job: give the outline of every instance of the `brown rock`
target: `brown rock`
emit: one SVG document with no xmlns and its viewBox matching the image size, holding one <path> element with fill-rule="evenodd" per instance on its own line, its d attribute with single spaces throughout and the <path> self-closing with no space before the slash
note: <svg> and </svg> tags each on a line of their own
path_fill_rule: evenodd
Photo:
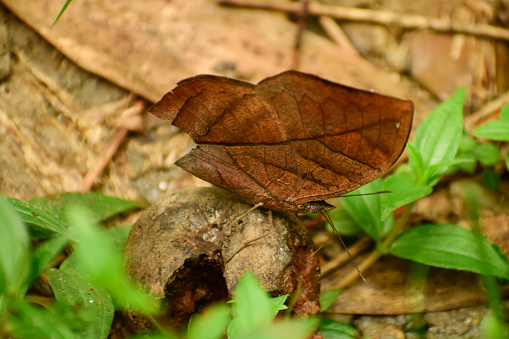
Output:
<svg viewBox="0 0 509 339">
<path fill-rule="evenodd" d="M 253 271 L 263 287 L 273 295 L 294 294 L 300 281 L 302 285 L 299 298 L 293 310 L 295 314 L 315 314 L 319 308 L 319 266 L 305 228 L 294 214 L 273 211 L 271 220 L 267 210 L 259 208 L 247 213 L 252 207 L 231 194 L 217 188 L 194 188 L 176 192 L 164 198 L 145 211 L 132 228 L 125 251 L 130 276 L 149 291 L 167 302 L 165 313 L 156 318 L 165 327 L 179 328 L 186 324 L 190 316 L 212 302 L 230 299 L 241 276 L 247 270 Z M 128 313 L 128 322 L 134 331 L 145 330 L 150 322 L 136 314 Z"/>
</svg>

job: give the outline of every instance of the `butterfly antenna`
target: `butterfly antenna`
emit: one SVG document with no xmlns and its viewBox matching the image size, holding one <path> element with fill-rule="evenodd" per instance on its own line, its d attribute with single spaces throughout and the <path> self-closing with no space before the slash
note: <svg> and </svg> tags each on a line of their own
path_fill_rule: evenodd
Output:
<svg viewBox="0 0 509 339">
<path fill-rule="evenodd" d="M 377 192 L 367 193 L 360 194 L 342 195 L 341 198 L 346 197 L 353 197 L 362 196 L 375 195 L 388 193 L 392 193 L 392 191 L 381 191 Z"/>
<path fill-rule="evenodd" d="M 359 269 L 354 260 L 346 245 L 335 227 L 330 217 L 326 212 L 322 211 L 320 212 L 322 215 L 331 226 L 333 230 L 333 232 L 337 235 L 346 251 L 348 254 L 353 265 L 364 282 L 366 282 L 366 280 Z"/>
</svg>

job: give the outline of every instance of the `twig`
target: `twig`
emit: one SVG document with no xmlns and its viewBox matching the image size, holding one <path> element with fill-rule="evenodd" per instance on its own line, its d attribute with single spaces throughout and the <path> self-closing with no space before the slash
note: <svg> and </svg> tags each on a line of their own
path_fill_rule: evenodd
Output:
<svg viewBox="0 0 509 339">
<path fill-rule="evenodd" d="M 389 248 L 394 240 L 396 236 L 402 232 L 410 215 L 412 209 L 415 203 L 414 202 L 406 206 L 405 211 L 402 217 L 395 222 L 394 228 L 392 232 L 387 236 L 383 242 L 381 247 Z M 378 249 L 374 251 L 358 265 L 358 269 L 362 272 L 364 272 L 376 262 L 379 258 L 385 254 Z M 334 288 L 343 288 L 353 282 L 358 276 L 356 271 L 352 270 L 350 273 L 345 276 L 340 280 L 336 282 Z"/>
<path fill-rule="evenodd" d="M 300 7 L 301 8 L 299 12 L 297 31 L 295 43 L 293 51 L 292 59 L 290 69 L 297 69 L 299 65 L 300 59 L 300 54 L 302 42 L 303 34 L 305 30 L 306 26 L 306 18 L 308 14 L 308 9 L 310 0 L 302 0 Z"/>
<path fill-rule="evenodd" d="M 88 192 L 91 188 L 97 177 L 102 173 L 104 169 L 110 161 L 123 141 L 127 135 L 129 129 L 122 127 L 115 127 L 114 130 L 113 136 L 108 145 L 106 149 L 100 158 L 95 166 L 88 172 L 83 180 L 80 185 L 80 191 L 84 192 Z M 123 115 L 130 116 L 141 113 L 144 108 L 144 102 L 138 101 L 134 106 L 129 108 L 124 111 Z"/>
<path fill-rule="evenodd" d="M 103 171 L 111 159 L 126 136 L 128 132 L 128 130 L 124 128 L 115 128 L 113 136 L 108 145 L 105 151 L 100 158 L 96 164 L 86 175 L 80 185 L 80 192 L 88 192 L 91 188 L 96 179 Z"/>
<path fill-rule="evenodd" d="M 321 266 L 321 271 L 322 277 L 342 265 L 350 259 L 346 251 L 345 251 L 332 260 L 328 262 Z M 348 249 L 353 257 L 357 256 L 361 252 L 367 248 L 371 242 L 371 239 L 368 237 L 364 237 L 348 248 Z"/>
<path fill-rule="evenodd" d="M 398 26 L 405 29 L 430 29 L 439 32 L 447 32 L 472 35 L 499 40 L 504 40 L 509 41 L 509 30 L 499 27 L 483 24 L 467 24 L 455 23 L 448 17 L 436 18 L 410 14 L 401 14 L 388 11 L 383 11 L 324 5 L 314 2 L 309 5 L 309 14 L 319 16 L 330 16 L 341 20 L 366 22 L 388 26 Z M 218 4 L 281 11 L 291 13 L 299 13 L 301 5 L 297 3 L 266 3 L 259 1 L 227 0 L 219 0 Z"/>
<path fill-rule="evenodd" d="M 495 112 L 500 111 L 505 104 L 509 102 L 509 90 L 495 99 L 490 101 L 483 106 L 472 114 L 464 118 L 465 130 L 470 133 L 473 134 L 474 131 L 479 125 L 482 122 Z"/>
<path fill-rule="evenodd" d="M 335 20 L 328 16 L 319 16 L 319 22 L 322 27 L 331 39 L 337 43 L 343 50 L 343 52 L 350 53 L 353 55 L 357 55 L 359 54 L 355 47 L 352 44 L 349 39 Z"/>
</svg>

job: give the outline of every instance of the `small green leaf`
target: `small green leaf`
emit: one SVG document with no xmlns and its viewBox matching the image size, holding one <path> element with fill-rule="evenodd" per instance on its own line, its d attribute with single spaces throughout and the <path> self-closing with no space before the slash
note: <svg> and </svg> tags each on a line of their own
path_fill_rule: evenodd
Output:
<svg viewBox="0 0 509 339">
<path fill-rule="evenodd" d="M 3 196 L 0 196 L 0 294 L 6 293 L 12 296 L 18 296 L 24 294 L 28 281 L 30 270 L 29 236 L 25 226 L 8 202 Z"/>
<path fill-rule="evenodd" d="M 463 132 L 458 149 L 458 154 L 467 154 L 471 152 L 479 143 L 475 140 L 470 137 L 467 132 Z"/>
<path fill-rule="evenodd" d="M 461 162 L 459 162 L 448 167 L 445 173 L 451 175 L 456 173 L 461 170 L 462 171 L 469 174 L 473 174 L 477 166 L 477 159 L 473 154 L 469 153 L 470 154 L 463 154 L 457 155 L 456 160 L 461 160 Z"/>
<path fill-rule="evenodd" d="M 32 275 L 30 281 L 33 281 L 38 275 L 39 277 L 40 272 L 50 264 L 58 254 L 60 254 L 67 244 L 68 240 L 66 237 L 58 235 L 43 242 L 36 247 L 32 254 L 32 260 L 33 264 Z"/>
<path fill-rule="evenodd" d="M 67 8 L 69 4 L 70 4 L 72 0 L 66 0 L 65 4 L 64 5 L 52 25 L 53 27 L 56 24 Z"/>
<path fill-rule="evenodd" d="M 409 158 L 409 166 L 411 170 L 412 176 L 419 182 L 424 183 L 424 174 L 425 168 L 422 156 L 418 149 L 409 141 L 406 148 L 408 152 Z"/>
<path fill-rule="evenodd" d="M 509 151 L 506 155 L 506 166 L 509 171 Z"/>
<path fill-rule="evenodd" d="M 127 226 L 115 227 L 105 230 L 106 236 L 111 239 L 116 250 L 123 252 L 124 249 L 127 242 L 128 238 L 132 225 Z"/>
<path fill-rule="evenodd" d="M 134 208 L 144 207 L 142 203 L 107 196 L 97 193 L 92 192 L 90 193 L 62 193 L 46 197 L 38 198 L 25 202 L 12 198 L 7 198 L 22 219 L 30 228 L 31 237 L 40 238 L 50 237 L 56 233 L 66 233 L 68 226 L 65 216 L 65 207 L 68 203 L 88 206 L 93 212 L 94 221 L 100 222 L 108 219 L 118 214 Z"/>
<path fill-rule="evenodd" d="M 230 308 L 224 302 L 210 307 L 206 311 L 201 314 L 196 314 L 191 317 L 188 326 L 188 339 L 219 339 L 225 337 L 226 328 L 230 319 Z"/>
<path fill-rule="evenodd" d="M 43 238 L 51 236 L 57 233 L 64 233 L 67 229 L 67 224 L 64 220 L 54 216 L 52 212 L 40 208 L 29 202 L 24 202 L 14 198 L 7 198 L 24 223 L 29 227 L 31 236 L 37 238 Z"/>
<path fill-rule="evenodd" d="M 322 318 L 320 324 L 320 328 L 318 334 L 322 335 L 324 339 L 352 339 L 357 334 L 357 330 L 353 327 L 347 324 L 340 322 L 327 318 Z"/>
<path fill-rule="evenodd" d="M 382 200 L 381 204 L 382 208 L 382 220 L 384 220 L 396 209 L 419 199 L 431 193 L 433 189 L 429 186 L 424 186 L 416 184 L 413 179 L 402 175 L 390 175 L 385 179 L 383 186 L 383 191 L 391 191 L 391 193 L 382 194 Z"/>
<path fill-rule="evenodd" d="M 492 170 L 483 170 L 482 174 L 481 172 L 481 177 L 483 181 L 485 186 L 489 189 L 493 191 L 495 191 L 499 184 L 500 184 L 501 180 L 500 174 Z"/>
<path fill-rule="evenodd" d="M 379 178 L 342 197 L 341 200 L 343 206 L 363 231 L 376 241 L 380 241 L 380 239 L 391 231 L 393 227 L 393 219 L 388 218 L 382 223 L 381 212 L 381 194 L 354 196 L 350 197 L 347 195 L 358 194 L 365 194 L 369 193 L 380 192 L 383 184 L 382 180 Z"/>
<path fill-rule="evenodd" d="M 254 331 L 257 329 L 268 326 L 276 316 L 271 308 L 267 292 L 262 288 L 252 272 L 246 271 L 237 286 L 234 296 L 235 301 L 232 306 L 232 310 L 233 318 L 232 322 L 228 328 L 228 337 L 241 337 Z"/>
<path fill-rule="evenodd" d="M 466 89 L 463 87 L 457 91 L 446 101 L 429 114 L 416 130 L 413 144 L 422 157 L 422 163 L 425 169 L 453 160 L 457 151 L 463 131 L 463 105 Z M 435 178 L 441 173 L 426 173 L 423 178 L 416 177 L 421 183 L 429 183 L 429 178 Z M 442 168 L 442 173 L 447 168 Z M 415 155 L 409 159 L 415 159 Z"/>
<path fill-rule="evenodd" d="M 389 250 L 390 254 L 402 258 L 429 265 L 438 267 L 469 271 L 486 275 L 491 275 L 504 278 L 509 278 L 509 265 L 483 236 L 478 235 L 457 225 L 423 225 L 408 230 L 397 236 Z"/>
<path fill-rule="evenodd" d="M 505 122 L 509 122 L 509 103 L 507 103 L 502 107 L 501 111 L 500 120 L 504 121 Z"/>
<path fill-rule="evenodd" d="M 494 120 L 478 128 L 473 132 L 475 136 L 494 140 L 505 141 L 509 141 L 509 121 Z"/>
<path fill-rule="evenodd" d="M 151 313 L 155 311 L 155 300 L 138 289 L 131 283 L 127 279 L 122 252 L 117 249 L 113 240 L 107 236 L 93 220 L 92 216 L 85 208 L 75 205 L 69 205 L 65 210 L 70 225 L 69 238 L 73 241 L 75 249 L 73 256 L 75 256 L 76 264 L 84 274 L 90 277 L 94 283 L 108 291 L 120 305 L 147 313 Z"/>
<path fill-rule="evenodd" d="M 112 244 L 115 251 L 119 252 L 123 252 L 125 247 L 131 227 L 131 225 L 127 226 L 121 227 L 115 227 L 101 231 L 104 232 L 104 237 L 108 238 Z M 60 266 L 60 270 L 67 273 L 80 273 L 82 270 L 76 256 L 73 253 L 64 260 Z"/>
<path fill-rule="evenodd" d="M 335 289 L 327 291 L 321 293 L 320 296 L 320 303 L 321 307 L 320 308 L 320 312 L 324 312 L 325 311 L 334 303 L 341 293 L 343 291 L 340 289 Z"/>
<path fill-rule="evenodd" d="M 467 164 L 473 161 L 468 157 L 459 156 L 451 160 L 447 161 L 427 167 L 425 171 L 424 176 L 426 178 L 425 182 L 426 182 L 428 186 L 434 186 L 448 170 L 449 168 L 458 164 Z"/>
<path fill-rule="evenodd" d="M 83 322 L 77 314 L 73 314 L 68 306 L 61 304 L 57 302 L 44 308 L 36 307 L 22 299 L 17 302 L 11 304 L 12 312 L 4 328 L 8 328 L 10 333 L 7 337 L 19 339 L 47 338 L 64 339 L 76 337 L 76 333 L 84 327 Z"/>
<path fill-rule="evenodd" d="M 105 291 L 98 287 L 91 284 L 81 276 L 77 274 L 68 274 L 56 269 L 49 269 L 46 273 L 57 300 L 64 304 L 82 309 L 86 315 L 87 327 L 85 331 L 81 333 L 80 338 L 107 338 L 113 318 L 114 312 L 113 304 L 110 295 Z"/>
<path fill-rule="evenodd" d="M 493 311 L 488 311 L 482 320 L 480 326 L 480 330 L 482 338 L 499 339 L 505 339 L 509 337 L 509 329 L 508 331 L 506 320 L 502 318 L 497 317 Z"/>
<path fill-rule="evenodd" d="M 284 304 L 289 296 L 288 294 L 280 296 L 269 298 L 269 303 L 274 316 L 275 316 L 282 310 L 286 310 L 289 308 Z"/>
<path fill-rule="evenodd" d="M 494 144 L 490 143 L 483 143 L 478 145 L 478 146 L 474 148 L 473 153 L 478 160 L 483 164 L 489 166 L 493 166 L 499 163 L 500 159 L 500 152 L 498 148 Z"/>
<path fill-rule="evenodd" d="M 29 201 L 30 204 L 42 210 L 51 211 L 54 217 L 60 220 L 65 220 L 65 209 L 67 205 L 79 205 L 87 207 L 93 214 L 93 221 L 100 222 L 104 221 L 114 216 L 132 209 L 144 207 L 145 204 L 138 202 L 122 199 L 115 197 L 107 196 L 103 194 L 94 192 L 82 193 L 70 192 L 72 193 L 61 193 L 54 195 L 33 199 Z"/>
</svg>

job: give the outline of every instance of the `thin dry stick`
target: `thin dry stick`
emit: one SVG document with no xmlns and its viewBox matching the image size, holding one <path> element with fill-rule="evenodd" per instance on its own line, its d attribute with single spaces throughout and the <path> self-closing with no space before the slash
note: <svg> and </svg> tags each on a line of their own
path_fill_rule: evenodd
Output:
<svg viewBox="0 0 509 339">
<path fill-rule="evenodd" d="M 410 215 L 412 209 L 415 203 L 411 203 L 406 207 L 404 215 L 399 219 L 398 219 L 392 232 L 387 237 L 383 242 L 383 246 L 388 247 L 391 245 L 395 237 L 400 233 L 401 233 Z M 375 250 L 362 262 L 358 265 L 358 269 L 363 272 L 364 272 L 376 262 L 383 254 L 380 250 Z M 355 280 L 358 276 L 357 272 L 352 270 L 352 271 L 336 283 L 334 287 L 339 289 L 343 288 L 348 285 Z"/>
<path fill-rule="evenodd" d="M 128 130 L 124 128 L 115 128 L 114 134 L 107 147 L 105 151 L 100 158 L 96 164 L 86 175 L 80 185 L 79 191 L 83 192 L 88 192 L 91 188 L 96 179 L 103 171 L 115 153 L 126 136 L 127 136 Z"/>
<path fill-rule="evenodd" d="M 297 69 L 299 65 L 300 59 L 302 41 L 303 33 L 306 27 L 306 19 L 308 12 L 308 8 L 310 0 L 303 0 L 301 4 L 301 10 L 297 13 L 299 13 L 298 24 L 296 38 L 291 62 L 290 69 Z"/>
<path fill-rule="evenodd" d="M 91 188 L 97 177 L 102 173 L 104 169 L 110 161 L 125 138 L 129 130 L 123 127 L 115 127 L 114 130 L 113 136 L 108 145 L 105 151 L 100 158 L 95 166 L 88 172 L 83 180 L 80 185 L 80 191 L 85 192 L 90 191 Z M 137 101 L 134 105 L 128 108 L 123 111 L 122 115 L 127 117 L 135 115 L 139 115 L 143 110 L 145 106 L 142 101 Z"/>
<path fill-rule="evenodd" d="M 319 16 L 330 16 L 342 20 L 366 22 L 388 26 L 398 26 L 405 29 L 430 29 L 439 32 L 448 32 L 471 35 L 501 40 L 509 41 L 509 30 L 499 27 L 483 24 L 467 24 L 455 23 L 448 17 L 436 18 L 410 14 L 403 14 L 387 11 L 383 11 L 324 5 L 314 2 L 309 5 L 309 14 Z M 297 3 L 266 3 L 259 1 L 225 0 L 219 0 L 218 3 L 224 5 L 264 9 L 295 13 L 300 11 L 301 5 Z"/>
<path fill-rule="evenodd" d="M 341 237 L 338 232 L 333 223 L 331 218 L 330 217 L 326 212 L 322 211 L 321 213 L 322 215 L 327 221 L 331 226 L 333 228 L 334 232 L 338 237 L 339 238 L 341 243 L 349 257 L 351 261 L 351 262 L 357 271 L 358 275 L 361 277 L 364 282 L 366 282 L 366 280 L 362 274 L 361 271 L 355 262 L 352 255 L 346 246 L 346 245 Z"/>
<path fill-rule="evenodd" d="M 319 22 L 321 26 L 332 40 L 336 42 L 343 50 L 343 52 L 350 53 L 353 55 L 357 55 L 359 54 L 355 47 L 352 44 L 349 39 L 346 35 L 341 28 L 333 18 L 326 16 L 319 16 Z"/>
</svg>

